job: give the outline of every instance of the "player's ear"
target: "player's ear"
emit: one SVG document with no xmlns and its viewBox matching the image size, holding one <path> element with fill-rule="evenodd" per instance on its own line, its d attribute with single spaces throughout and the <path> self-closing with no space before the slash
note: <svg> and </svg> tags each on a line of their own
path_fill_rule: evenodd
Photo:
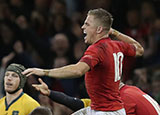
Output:
<svg viewBox="0 0 160 115">
<path fill-rule="evenodd" d="M 102 26 L 98 26 L 96 32 L 98 34 L 102 32 L 103 28 Z"/>
</svg>

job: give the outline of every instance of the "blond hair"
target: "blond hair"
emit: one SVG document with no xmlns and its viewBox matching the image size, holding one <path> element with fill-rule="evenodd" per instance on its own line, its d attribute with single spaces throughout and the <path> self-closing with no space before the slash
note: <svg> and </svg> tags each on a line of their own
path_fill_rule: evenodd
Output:
<svg viewBox="0 0 160 115">
<path fill-rule="evenodd" d="M 101 8 L 96 9 L 90 10 L 88 12 L 88 15 L 93 15 L 94 17 L 95 20 L 96 18 L 98 26 L 102 26 L 102 27 L 106 28 L 107 31 L 109 31 L 112 25 L 113 19 L 111 14 L 107 11 Z"/>
</svg>

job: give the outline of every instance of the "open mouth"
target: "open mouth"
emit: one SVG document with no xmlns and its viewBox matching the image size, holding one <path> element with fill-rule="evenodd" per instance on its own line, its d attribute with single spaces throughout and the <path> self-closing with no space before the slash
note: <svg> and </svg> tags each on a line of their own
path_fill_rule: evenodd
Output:
<svg viewBox="0 0 160 115">
<path fill-rule="evenodd" d="M 83 35 L 84 39 L 86 39 L 87 34 L 84 30 Z"/>
<path fill-rule="evenodd" d="M 10 83 L 6 83 L 6 86 L 12 86 L 14 84 Z"/>
</svg>

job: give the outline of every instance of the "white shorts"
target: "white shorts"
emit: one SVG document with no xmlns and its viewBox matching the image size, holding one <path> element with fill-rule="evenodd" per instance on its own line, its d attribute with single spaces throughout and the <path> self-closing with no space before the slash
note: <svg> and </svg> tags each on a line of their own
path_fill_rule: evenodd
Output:
<svg viewBox="0 0 160 115">
<path fill-rule="evenodd" d="M 106 111 L 108 112 L 104 111 L 100 111 L 92 110 L 90 106 L 89 107 L 83 108 L 79 110 L 78 111 L 73 113 L 72 115 L 126 115 L 125 109 L 124 108 L 116 111 Z"/>
</svg>

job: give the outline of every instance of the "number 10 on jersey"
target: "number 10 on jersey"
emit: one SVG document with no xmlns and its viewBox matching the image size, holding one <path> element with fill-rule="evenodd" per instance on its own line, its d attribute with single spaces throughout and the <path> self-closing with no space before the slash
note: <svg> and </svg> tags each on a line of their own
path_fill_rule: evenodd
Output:
<svg viewBox="0 0 160 115">
<path fill-rule="evenodd" d="M 122 52 L 117 52 L 119 53 L 113 53 L 114 61 L 115 69 L 114 67 L 115 71 L 115 77 L 114 81 L 117 82 L 119 80 L 120 80 L 122 73 L 122 63 L 124 56 Z"/>
</svg>

